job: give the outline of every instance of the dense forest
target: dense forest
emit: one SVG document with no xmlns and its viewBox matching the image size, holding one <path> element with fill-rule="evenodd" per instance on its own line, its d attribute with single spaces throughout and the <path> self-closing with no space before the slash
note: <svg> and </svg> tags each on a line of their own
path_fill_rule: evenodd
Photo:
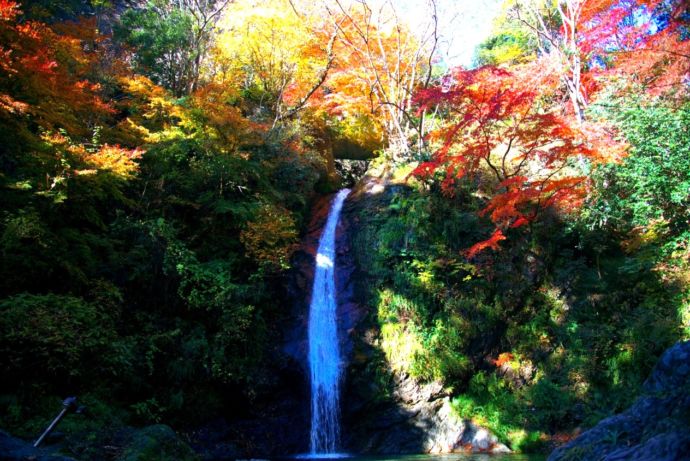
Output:
<svg viewBox="0 0 690 461">
<path fill-rule="evenodd" d="M 65 453 L 78 459 L 102 459 L 120 429 L 164 423 L 185 434 L 218 417 L 244 416 L 273 389 L 277 345 L 290 309 L 287 295 L 294 254 L 307 231 L 314 204 L 343 186 L 353 187 L 359 215 L 351 246 L 380 352 L 369 366 L 382 383 L 394 371 L 445 387 L 457 415 L 488 428 L 514 451 L 546 451 L 632 404 L 661 354 L 679 340 L 690 339 L 690 7 L 683 0 L 503 0 L 488 37 L 475 49 L 473 66 L 452 67 L 442 18 L 454 9 L 439 0 L 422 1 L 425 15 L 408 24 L 398 2 L 366 0 L 0 0 L 0 429 L 27 440 L 41 433 L 67 395 L 79 395 L 89 414 L 64 419 Z"/>
</svg>

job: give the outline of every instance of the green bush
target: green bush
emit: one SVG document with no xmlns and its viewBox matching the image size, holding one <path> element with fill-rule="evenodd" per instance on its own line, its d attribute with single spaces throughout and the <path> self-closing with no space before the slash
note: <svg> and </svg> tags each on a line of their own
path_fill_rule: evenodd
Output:
<svg viewBox="0 0 690 461">
<path fill-rule="evenodd" d="M 106 371 L 107 365 L 123 360 L 115 360 L 113 344 L 118 338 L 115 328 L 115 312 L 108 312 L 102 307 L 76 297 L 50 294 L 43 295 L 21 294 L 0 301 L 0 353 L 3 376 L 10 380 L 40 382 L 80 381 L 84 383 Z"/>
</svg>

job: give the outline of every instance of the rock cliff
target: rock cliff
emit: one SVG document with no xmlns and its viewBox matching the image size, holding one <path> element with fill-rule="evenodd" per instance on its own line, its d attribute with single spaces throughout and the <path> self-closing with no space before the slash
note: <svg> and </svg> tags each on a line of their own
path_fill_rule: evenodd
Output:
<svg viewBox="0 0 690 461">
<path fill-rule="evenodd" d="M 391 371 L 378 345 L 379 327 L 375 317 L 375 307 L 369 305 L 367 285 L 367 268 L 359 266 L 351 247 L 352 238 L 368 220 L 361 218 L 374 210 L 373 204 L 380 201 L 389 202 L 395 192 L 382 178 L 365 177 L 353 191 L 344 208 L 342 216 L 343 239 L 339 244 L 341 255 L 338 260 L 338 281 L 342 289 L 339 301 L 341 308 L 342 341 L 347 360 L 344 376 L 342 407 L 344 448 L 351 453 L 384 454 L 472 452 L 487 452 L 502 453 L 511 451 L 485 429 L 457 418 L 452 411 L 448 394 L 440 383 L 418 383 L 408 373 Z"/>
</svg>

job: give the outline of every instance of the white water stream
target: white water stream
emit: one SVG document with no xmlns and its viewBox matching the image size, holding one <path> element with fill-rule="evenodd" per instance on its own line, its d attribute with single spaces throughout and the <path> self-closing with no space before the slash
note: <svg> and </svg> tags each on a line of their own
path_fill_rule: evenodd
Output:
<svg viewBox="0 0 690 461">
<path fill-rule="evenodd" d="M 338 447 L 340 434 L 339 417 L 339 389 L 341 357 L 339 349 L 336 316 L 337 304 L 334 272 L 336 255 L 335 251 L 336 229 L 343 203 L 351 190 L 344 189 L 339 191 L 332 203 L 328 218 L 319 241 L 309 315 L 308 337 L 311 386 L 311 442 L 310 447 L 311 455 L 336 455 Z"/>
</svg>

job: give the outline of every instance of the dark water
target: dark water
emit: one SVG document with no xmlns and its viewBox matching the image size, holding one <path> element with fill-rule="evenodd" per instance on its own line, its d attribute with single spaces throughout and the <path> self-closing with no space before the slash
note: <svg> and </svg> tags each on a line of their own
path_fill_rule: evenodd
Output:
<svg viewBox="0 0 690 461">
<path fill-rule="evenodd" d="M 546 461 L 547 455 L 521 454 L 499 454 L 495 455 L 487 454 L 458 454 L 436 455 L 399 455 L 359 456 L 352 456 L 341 454 L 329 456 L 321 457 L 318 455 L 305 455 L 289 458 L 284 458 L 284 460 L 290 459 L 294 460 L 297 459 L 313 461 L 332 461 L 336 460 L 349 461 Z"/>
</svg>

